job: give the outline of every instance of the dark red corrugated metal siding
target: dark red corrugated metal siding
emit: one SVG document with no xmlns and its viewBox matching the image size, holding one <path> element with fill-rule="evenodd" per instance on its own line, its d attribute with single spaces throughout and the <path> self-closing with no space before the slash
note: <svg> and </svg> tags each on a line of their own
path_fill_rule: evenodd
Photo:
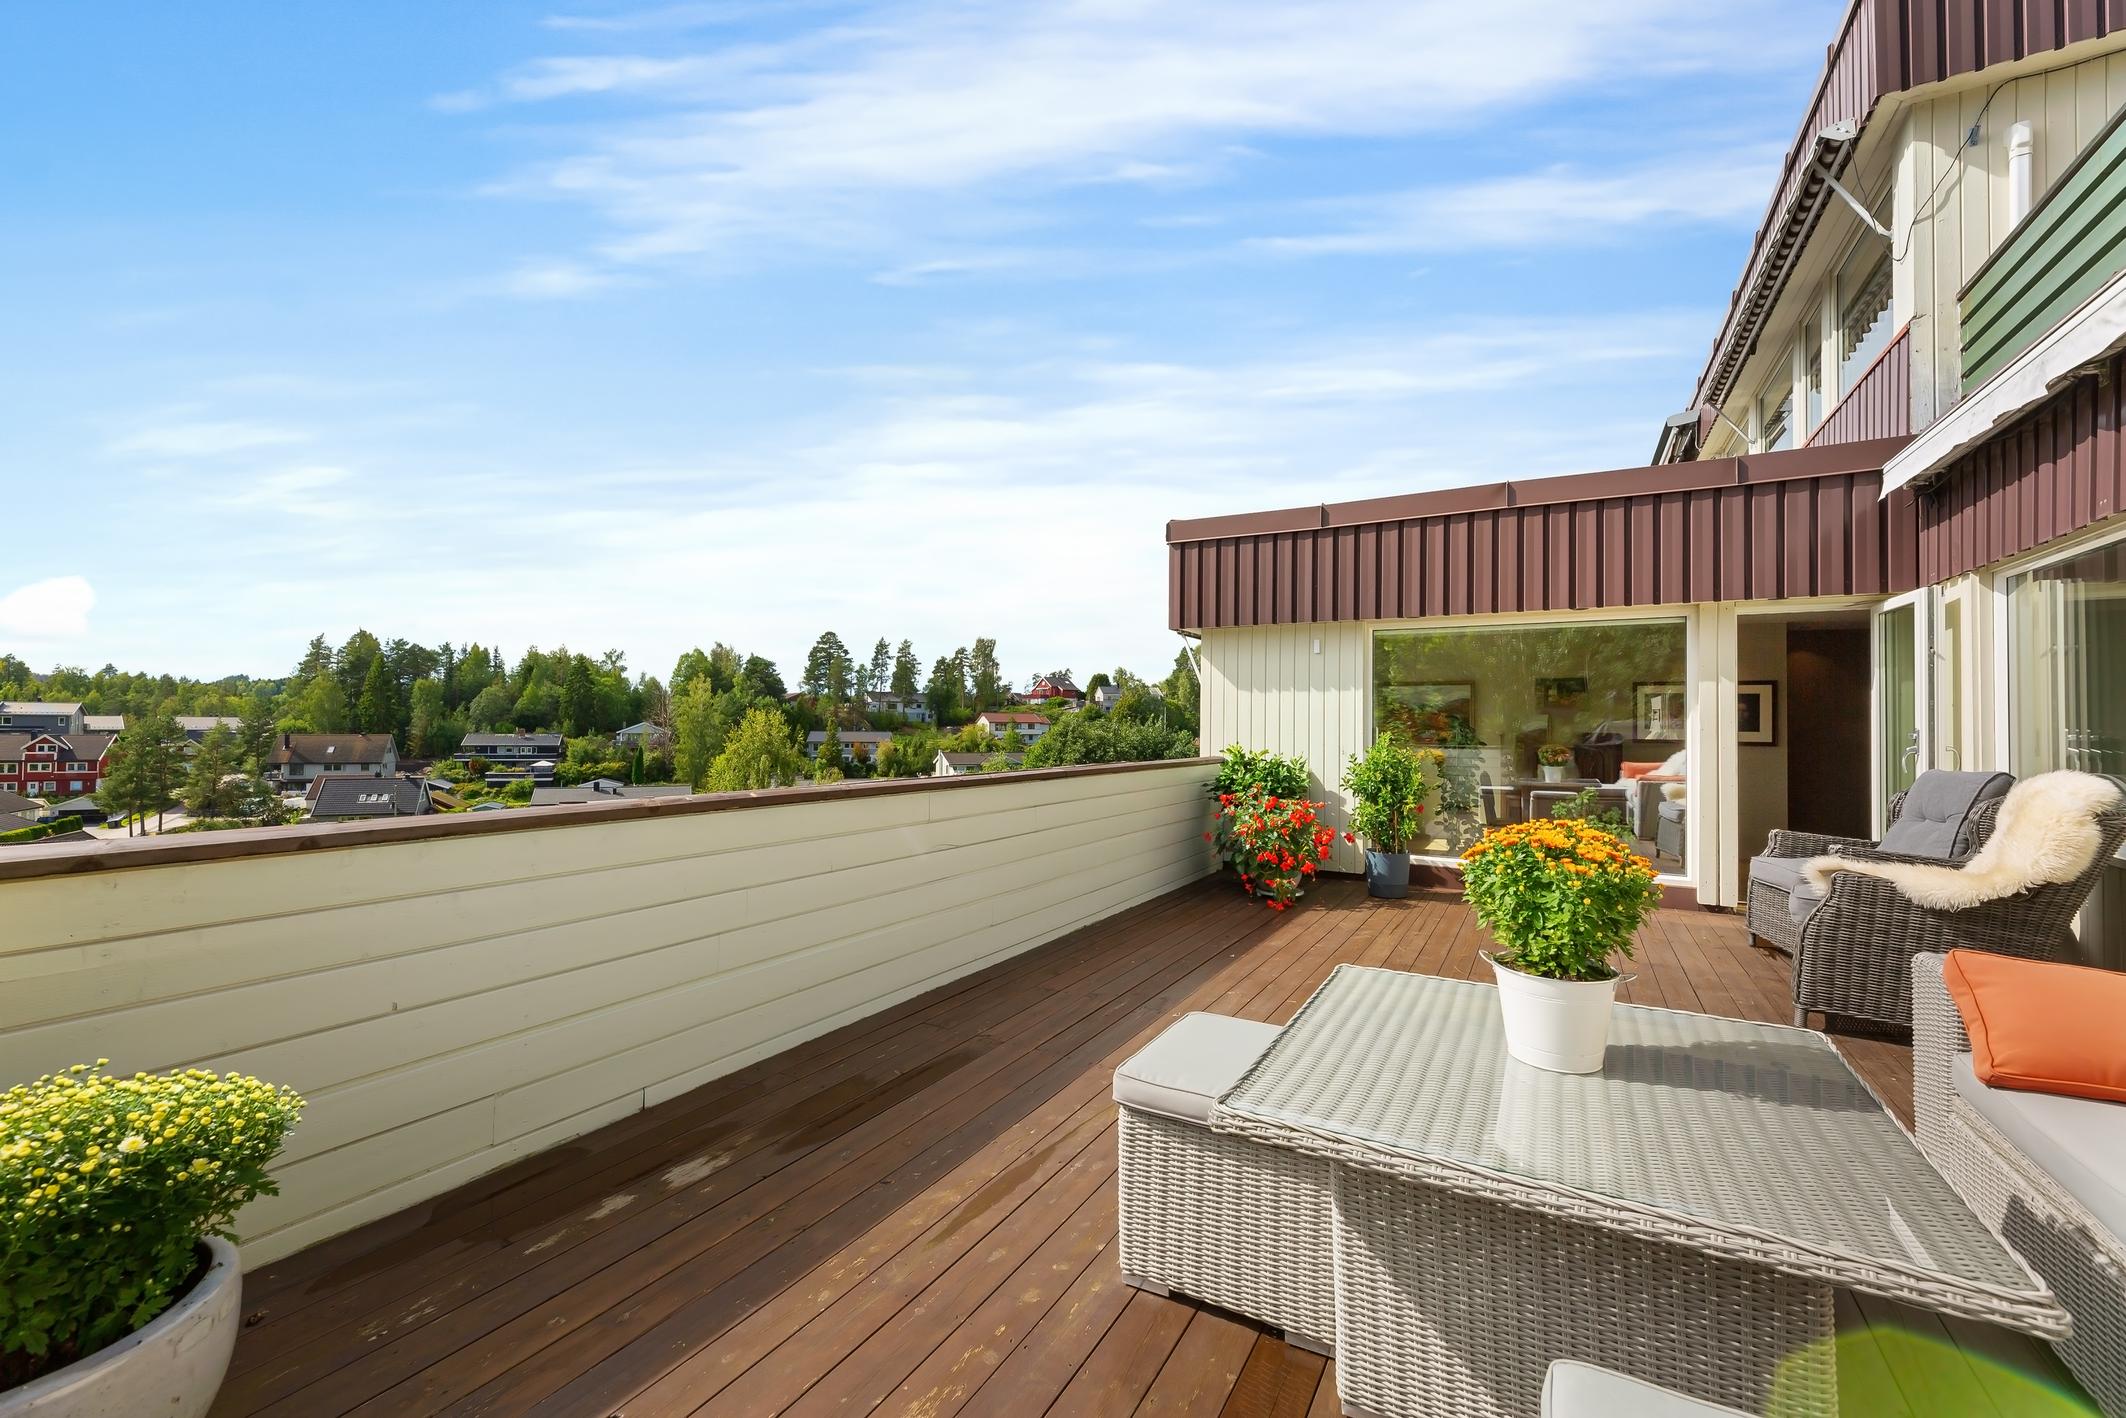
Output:
<svg viewBox="0 0 2126 1418">
<path fill-rule="evenodd" d="M 1917 497 L 1919 567 L 1928 582 L 1943 580 L 2038 547 L 2126 510 L 2126 442 L 2120 435 L 2126 417 L 2126 355 L 2114 355 L 2102 369 L 2059 391 L 2030 415 L 1951 464 L 1929 490 Z"/>
<path fill-rule="evenodd" d="M 1877 83 L 1881 92 L 1903 90 L 2126 30 L 2126 4 L 2119 0 L 1930 0 L 1862 0 L 1877 7 Z"/>
<path fill-rule="evenodd" d="M 1618 494 L 1535 498 L 1535 484 L 1509 485 L 1404 500 L 1415 515 L 1357 521 L 1346 508 L 1326 507 L 1176 526 L 1170 530 L 1169 623 L 1176 629 L 1497 613 L 1894 592 L 1917 585 L 1916 518 L 1909 492 L 1881 499 L 1880 459 L 1894 442 L 1866 447 L 1869 462 L 1806 475 L 1777 475 L 1776 470 L 1832 465 L 1836 455 L 1812 451 L 1617 473 L 1577 481 Z M 1482 498 L 1494 504 L 1430 513 L 1428 503 Z M 1666 488 L 1642 474 L 1667 473 Z"/>
<path fill-rule="evenodd" d="M 1814 447 L 1910 434 L 1910 350 L 1909 327 L 1903 328 L 1808 440 L 1807 446 Z"/>
</svg>

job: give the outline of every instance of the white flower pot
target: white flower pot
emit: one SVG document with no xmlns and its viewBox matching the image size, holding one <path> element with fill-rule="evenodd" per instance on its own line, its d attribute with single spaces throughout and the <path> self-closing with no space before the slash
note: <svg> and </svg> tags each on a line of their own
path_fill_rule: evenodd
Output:
<svg viewBox="0 0 2126 1418">
<path fill-rule="evenodd" d="M 0 1418 L 134 1418 L 134 1414 L 164 1418 L 202 1418 L 211 1406 L 228 1368 L 240 1321 L 241 1276 L 237 1250 L 222 1239 L 210 1237 L 201 1242 L 210 1254 L 207 1271 L 171 1307 L 140 1330 L 64 1368 L 0 1394 Z"/>
<path fill-rule="evenodd" d="M 1565 777 L 1565 765 L 1546 765 L 1539 765 L 1541 780 L 1545 782 L 1562 782 Z"/>
<path fill-rule="evenodd" d="M 1496 976 L 1509 1055 L 1525 1064 L 1555 1072 L 1582 1074 L 1602 1071 L 1616 988 L 1627 976 L 1592 982 L 1557 980 L 1523 973 L 1484 953 Z"/>
</svg>

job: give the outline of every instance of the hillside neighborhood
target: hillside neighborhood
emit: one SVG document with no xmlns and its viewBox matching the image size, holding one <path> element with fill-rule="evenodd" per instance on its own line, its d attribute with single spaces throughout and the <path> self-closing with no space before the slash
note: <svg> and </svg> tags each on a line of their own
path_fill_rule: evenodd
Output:
<svg viewBox="0 0 2126 1418">
<path fill-rule="evenodd" d="M 483 646 L 427 648 L 358 632 L 335 650 L 320 637 L 286 680 L 199 682 L 60 669 L 39 676 L 13 657 L 0 657 L 0 700 L 0 845 L 461 812 L 485 812 L 886 777 L 950 777 L 1070 764 L 1187 756 L 1197 751 L 1195 671 L 1185 651 L 1156 683 L 1122 669 L 1092 675 L 1083 689 L 1067 670 L 1030 675 L 1021 689 L 1007 685 L 990 639 L 938 659 L 919 681 L 912 646 L 882 640 L 859 662 L 832 633 L 819 637 L 793 690 L 770 661 L 720 645 L 682 657 L 668 680 L 626 674 L 622 656 L 529 651 L 512 666 Z M 204 705 L 235 712 L 175 712 Z"/>
</svg>

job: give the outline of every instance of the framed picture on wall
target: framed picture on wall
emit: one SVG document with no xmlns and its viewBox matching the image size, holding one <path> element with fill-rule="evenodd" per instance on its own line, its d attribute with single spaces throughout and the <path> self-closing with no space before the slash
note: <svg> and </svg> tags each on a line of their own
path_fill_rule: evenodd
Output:
<svg viewBox="0 0 2126 1418">
<path fill-rule="evenodd" d="M 1634 719 L 1634 738 L 1641 741 L 1682 741 L 1686 736 L 1687 695 L 1684 684 L 1665 682 L 1637 682 L 1633 689 Z"/>
<path fill-rule="evenodd" d="M 1473 685 L 1466 683 L 1425 683 L 1389 687 L 1381 711 L 1384 725 L 1400 733 L 1412 744 L 1439 745 L 1454 742 L 1456 722 L 1473 729 Z"/>
<path fill-rule="evenodd" d="M 1737 724 L 1737 742 L 1742 744 L 1773 745 L 1777 743 L 1776 722 L 1776 682 L 1742 682 L 1738 687 Z"/>
</svg>

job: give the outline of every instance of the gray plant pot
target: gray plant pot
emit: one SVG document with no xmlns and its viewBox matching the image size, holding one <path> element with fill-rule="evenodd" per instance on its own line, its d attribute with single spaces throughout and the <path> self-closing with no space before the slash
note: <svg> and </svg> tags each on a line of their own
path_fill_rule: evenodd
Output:
<svg viewBox="0 0 2126 1418">
<path fill-rule="evenodd" d="M 201 1418 L 212 1403 L 227 1370 L 240 1322 L 241 1274 L 236 1248 L 211 1236 L 201 1242 L 211 1262 L 201 1278 L 165 1312 L 135 1333 L 33 1382 L 0 1393 L 0 1418 Z"/>
<path fill-rule="evenodd" d="M 1411 861 L 1407 851 L 1385 851 L 1368 845 L 1365 851 L 1365 872 L 1368 894 L 1376 898 L 1399 899 L 1407 896 L 1410 877 Z"/>
</svg>

